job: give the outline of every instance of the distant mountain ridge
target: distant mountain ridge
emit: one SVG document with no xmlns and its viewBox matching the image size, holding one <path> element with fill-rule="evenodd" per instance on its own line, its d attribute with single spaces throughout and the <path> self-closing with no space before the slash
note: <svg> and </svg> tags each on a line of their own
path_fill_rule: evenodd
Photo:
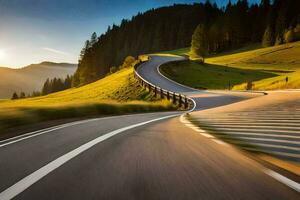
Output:
<svg viewBox="0 0 300 200">
<path fill-rule="evenodd" d="M 27 93 L 25 94 L 29 94 L 35 91 L 40 91 L 44 82 L 48 78 L 52 78 L 56 77 L 60 78 L 64 78 L 68 75 L 73 75 L 77 68 L 77 64 L 63 63 L 57 63 L 47 61 L 37 64 L 33 64 L 26 66 L 22 68 L 16 69 L 5 67 L 0 67 L 0 99 L 10 98 L 14 91 L 15 92 L 20 93 L 21 91 Z"/>
</svg>

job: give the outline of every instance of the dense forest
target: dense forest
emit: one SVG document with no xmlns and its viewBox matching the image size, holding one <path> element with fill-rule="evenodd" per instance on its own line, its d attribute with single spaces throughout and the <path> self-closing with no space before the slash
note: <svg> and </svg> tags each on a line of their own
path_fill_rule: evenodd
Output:
<svg viewBox="0 0 300 200">
<path fill-rule="evenodd" d="M 192 5 L 176 5 L 150 10 L 144 13 L 140 13 L 129 20 L 122 20 L 121 24 L 108 27 L 107 31 L 99 37 L 94 33 L 90 40 L 86 41 L 79 58 L 79 66 L 73 78 L 73 87 L 91 82 L 103 77 L 109 72 L 111 67 L 118 66 L 126 56 L 130 55 L 135 56 L 145 53 L 149 53 L 186 47 L 190 46 L 193 33 L 196 28 L 200 23 L 203 28 L 205 35 L 205 43 L 208 53 L 218 52 L 239 47 L 249 43 L 253 43 L 262 42 L 264 46 L 269 46 L 295 40 L 299 37 L 300 11 L 300 0 L 292 0 L 262 0 L 260 4 L 249 5 L 248 0 L 239 0 L 234 5 L 230 1 L 226 7 L 219 8 L 216 4 L 212 4 L 208 1 L 205 3 L 196 3 Z"/>
<path fill-rule="evenodd" d="M 204 58 L 207 55 L 241 47 L 247 44 L 254 43 L 261 43 L 264 47 L 276 45 L 300 40 L 300 0 L 261 0 L 260 4 L 249 4 L 247 0 L 239 0 L 234 4 L 229 0 L 227 6 L 220 8 L 216 3 L 212 4 L 208 0 L 204 3 L 196 3 L 191 5 L 185 4 L 175 4 L 172 6 L 152 9 L 144 13 L 140 13 L 129 20 L 122 20 L 119 26 L 115 25 L 108 27 L 106 32 L 98 37 L 94 32 L 90 39 L 86 41 L 80 53 L 78 68 L 73 76 L 69 76 L 65 79 L 56 78 L 46 80 L 41 91 L 35 92 L 27 96 L 39 96 L 86 84 L 97 80 L 126 66 L 134 60 L 138 55 L 146 53 L 153 53 L 166 50 L 172 50 L 191 46 L 191 56 L 195 56 Z M 24 98 L 26 96 L 23 92 L 19 95 L 14 92 L 12 99 Z"/>
<path fill-rule="evenodd" d="M 236 5 L 232 5 L 230 2 L 225 9 L 223 8 L 219 14 L 211 17 L 212 21 L 211 23 L 205 21 L 200 23 L 195 30 L 192 36 L 191 49 L 191 56 L 200 56 L 203 58 L 208 54 L 239 47 L 247 43 L 254 43 L 261 42 L 264 47 L 282 44 L 300 40 L 300 1 L 296 0 L 274 0 L 272 5 L 269 0 L 262 0 L 260 5 L 256 5 L 249 6 L 247 0 L 238 1 Z"/>
</svg>

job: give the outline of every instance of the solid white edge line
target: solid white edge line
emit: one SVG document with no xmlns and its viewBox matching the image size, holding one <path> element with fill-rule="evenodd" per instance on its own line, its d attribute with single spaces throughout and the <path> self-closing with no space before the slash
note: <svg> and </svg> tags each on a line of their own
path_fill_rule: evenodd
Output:
<svg viewBox="0 0 300 200">
<path fill-rule="evenodd" d="M 194 105 L 194 107 L 189 111 L 186 113 L 193 112 L 195 110 L 197 105 L 195 100 L 192 98 L 190 98 L 192 101 Z"/>
<path fill-rule="evenodd" d="M 84 120 L 76 122 L 68 123 L 52 127 L 51 127 L 44 129 L 36 131 L 35 131 L 11 138 L 1 141 L 0 142 L 5 142 L 7 143 L 1 144 L 0 143 L 0 148 L 11 144 L 19 142 L 23 140 L 24 140 L 41 135 L 47 133 L 57 130 L 65 128 L 72 126 L 81 124 L 93 121 L 99 120 L 102 118 L 94 118 L 96 119 Z M 7 140 L 8 142 L 6 142 Z"/>
<path fill-rule="evenodd" d="M 97 144 L 114 136 L 122 132 L 141 126 L 154 122 L 173 117 L 178 116 L 176 113 L 175 115 L 171 115 L 163 117 L 140 123 L 121 128 L 108 133 L 97 138 L 77 148 L 54 160 L 36 171 L 22 179 L 13 185 L 2 192 L 0 194 L 0 199 L 3 200 L 9 200 L 13 198 L 25 190 L 48 174 L 64 164 L 78 155 L 91 148 Z"/>
<path fill-rule="evenodd" d="M 271 170 L 267 169 L 268 170 L 264 170 L 264 172 L 278 181 L 284 184 L 297 191 L 298 192 L 300 192 L 300 184 L 285 177 Z M 185 124 L 186 124 L 186 119 L 184 119 L 184 115 L 187 113 L 193 112 L 194 111 L 196 107 L 196 102 L 193 100 L 195 99 L 189 98 L 193 101 L 194 105 L 194 108 L 184 114 L 180 116 L 181 120 L 180 121 Z M 170 81 L 187 88 L 194 89 L 176 82 L 163 75 L 160 71 L 160 66 L 161 66 L 160 64 L 157 68 L 158 73 L 162 76 Z M 213 141 L 219 144 L 223 144 L 227 145 L 227 143 L 225 143 L 222 141 L 213 139 Z M 205 133 L 201 133 L 201 135 L 206 136 L 204 137 L 215 138 L 209 134 Z M 190 128 L 193 128 L 191 127 L 187 126 Z"/>
<path fill-rule="evenodd" d="M 276 172 L 269 169 L 267 169 L 263 171 L 268 175 L 272 177 L 278 181 L 288 186 L 298 192 L 300 192 L 300 184 L 292 180 L 287 178 L 288 177 L 283 176 L 280 174 Z"/>
<path fill-rule="evenodd" d="M 185 88 L 187 89 L 194 90 L 190 92 L 200 92 L 202 91 L 195 88 L 189 87 L 191 86 L 184 85 L 173 80 L 169 78 L 162 74 L 160 70 L 161 66 L 170 62 L 179 61 L 184 61 L 184 59 L 180 59 L 182 60 L 177 60 L 171 61 L 161 64 L 156 67 L 156 69 L 159 75 L 171 82 L 175 84 Z M 183 56 L 182 58 L 184 58 Z"/>
<path fill-rule="evenodd" d="M 136 114 L 126 115 L 112 116 L 108 117 L 96 118 L 81 120 L 67 123 L 55 126 L 54 126 L 39 130 L 23 134 L 3 140 L 0 141 L 0 148 L 11 144 L 15 143 L 34 137 L 47 133 L 57 130 L 77 125 L 94 121 L 112 119 L 122 117 L 134 116 L 138 115 L 153 114 L 157 114 L 153 112 L 154 113 L 148 113 Z"/>
</svg>

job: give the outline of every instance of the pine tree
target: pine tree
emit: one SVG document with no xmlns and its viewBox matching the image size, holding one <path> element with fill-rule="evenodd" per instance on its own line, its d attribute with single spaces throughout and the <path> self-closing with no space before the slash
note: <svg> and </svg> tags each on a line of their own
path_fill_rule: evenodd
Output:
<svg viewBox="0 0 300 200">
<path fill-rule="evenodd" d="M 50 82 L 49 77 L 44 84 L 42 90 L 42 95 L 46 95 L 50 93 Z"/>
<path fill-rule="evenodd" d="M 273 46 L 274 44 L 274 34 L 272 29 L 269 25 L 265 31 L 262 42 L 262 46 L 265 47 Z"/>
<path fill-rule="evenodd" d="M 19 98 L 16 92 L 14 92 L 11 99 L 14 100 L 19 99 Z"/>
<path fill-rule="evenodd" d="M 197 56 L 201 57 L 203 62 L 204 62 L 205 57 L 207 54 L 208 49 L 207 48 L 207 42 L 206 32 L 205 28 L 203 24 L 199 24 L 195 30 L 193 36 L 192 34 L 191 51 L 192 58 L 199 57 Z"/>
<path fill-rule="evenodd" d="M 80 65 L 85 55 L 87 50 L 90 48 L 90 42 L 91 41 L 87 40 L 84 45 L 84 46 L 81 51 L 80 53 L 79 60 L 79 65 Z"/>
<path fill-rule="evenodd" d="M 66 79 L 64 81 L 64 89 L 68 89 L 72 87 L 72 76 L 67 75 Z"/>
<path fill-rule="evenodd" d="M 96 32 L 95 32 L 91 35 L 90 44 L 91 48 L 96 42 L 97 44 L 97 40 L 98 41 Z"/>
<path fill-rule="evenodd" d="M 19 99 L 20 98 L 21 99 L 26 98 L 26 96 L 24 92 L 21 92 L 20 95 Z"/>
</svg>

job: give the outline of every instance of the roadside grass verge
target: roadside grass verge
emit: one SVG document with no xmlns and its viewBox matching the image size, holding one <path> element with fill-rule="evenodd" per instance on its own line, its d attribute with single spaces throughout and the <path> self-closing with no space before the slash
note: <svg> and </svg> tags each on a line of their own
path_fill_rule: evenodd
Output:
<svg viewBox="0 0 300 200">
<path fill-rule="evenodd" d="M 164 51 L 157 54 L 171 54 L 179 56 L 189 56 L 190 47 L 185 47 L 187 48 L 183 48 L 169 51 Z"/>
<path fill-rule="evenodd" d="M 226 52 L 220 54 L 212 55 L 205 59 L 206 64 L 202 64 L 196 61 L 189 60 L 191 61 L 177 62 L 180 64 L 170 63 L 162 66 L 163 73 L 170 78 L 181 83 L 197 88 L 218 89 L 228 89 L 230 84 L 233 90 L 245 90 L 249 81 L 253 83 L 252 89 L 257 90 L 293 89 L 300 88 L 300 41 L 292 43 L 265 48 L 260 48 L 260 45 L 255 44 L 239 49 Z M 187 51 L 182 54 L 186 54 L 189 52 L 185 49 Z M 176 51 L 169 51 L 169 53 L 176 52 Z M 182 53 L 184 50 L 177 50 Z M 288 77 L 288 82 L 286 82 L 286 77 Z"/>
<path fill-rule="evenodd" d="M 166 100 L 150 102 L 137 101 L 125 102 L 122 103 L 114 101 L 108 102 L 94 102 L 74 104 L 72 106 L 71 104 L 56 106 L 46 106 L 40 107 L 34 106 L 13 108 L 1 110 L 0 115 L 0 132 L 4 132 L 4 130 L 14 127 L 19 126 L 35 123 L 52 120 L 71 118 L 84 117 L 96 116 L 115 115 L 133 113 L 149 112 L 162 111 L 174 110 L 177 108 L 171 104 Z"/>
<path fill-rule="evenodd" d="M 46 121 L 71 118 L 97 116 L 112 115 L 133 113 L 162 111 L 175 110 L 178 108 L 166 100 L 160 100 L 154 97 L 154 94 L 139 86 L 138 82 L 133 75 L 133 68 L 125 68 L 100 80 L 84 86 L 63 91 L 39 97 L 15 100 L 4 100 L 0 101 L 0 133 L 2 133 L 9 128 Z"/>
</svg>

